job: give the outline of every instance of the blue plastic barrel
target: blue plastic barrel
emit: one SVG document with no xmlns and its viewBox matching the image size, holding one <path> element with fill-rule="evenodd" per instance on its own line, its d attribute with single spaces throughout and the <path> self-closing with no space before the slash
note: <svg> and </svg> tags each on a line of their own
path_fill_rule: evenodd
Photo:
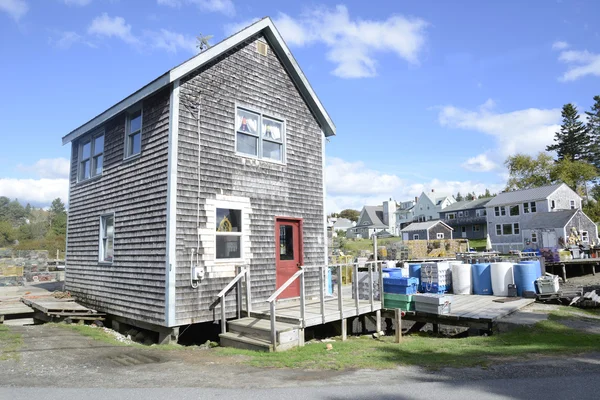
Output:
<svg viewBox="0 0 600 400">
<path fill-rule="evenodd" d="M 533 264 L 537 266 L 537 274 L 536 278 L 540 277 L 544 274 L 542 274 L 541 265 L 539 260 L 529 260 L 525 261 L 519 261 L 519 264 Z"/>
<path fill-rule="evenodd" d="M 383 268 L 382 270 L 384 274 L 385 273 L 389 274 L 389 277 L 392 278 L 401 278 L 402 276 L 402 269 L 400 268 Z"/>
<path fill-rule="evenodd" d="M 421 278 L 421 264 L 409 264 L 409 277 L 413 278 L 417 278 L 420 284 Z"/>
<path fill-rule="evenodd" d="M 478 295 L 493 295 L 490 263 L 486 264 L 473 264 L 471 269 L 473 282 L 472 283 L 473 294 Z"/>
<path fill-rule="evenodd" d="M 513 266 L 514 280 L 517 287 L 517 292 L 518 296 L 522 296 L 524 291 L 530 291 L 535 292 L 535 287 L 534 283 L 538 276 L 539 270 L 539 266 L 533 263 L 518 263 Z"/>
</svg>

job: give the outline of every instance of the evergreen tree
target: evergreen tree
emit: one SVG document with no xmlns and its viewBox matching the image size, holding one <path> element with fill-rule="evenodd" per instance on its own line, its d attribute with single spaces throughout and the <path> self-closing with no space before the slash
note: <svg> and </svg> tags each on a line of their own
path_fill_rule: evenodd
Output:
<svg viewBox="0 0 600 400">
<path fill-rule="evenodd" d="M 600 95 L 597 95 L 593 98 L 595 102 L 590 111 L 585 112 L 588 117 L 588 121 L 586 126 L 590 140 L 588 160 L 597 168 L 600 169 Z"/>
<path fill-rule="evenodd" d="M 49 211 L 50 213 L 50 222 L 51 232 L 58 236 L 62 236 L 66 235 L 67 215 L 64 204 L 60 198 L 56 198 L 52 203 Z"/>
<path fill-rule="evenodd" d="M 459 191 L 455 197 L 456 201 L 459 202 L 464 200 L 462 195 L 460 193 Z"/>
<path fill-rule="evenodd" d="M 571 161 L 587 159 L 588 151 L 590 143 L 590 138 L 587 131 L 587 127 L 579 119 L 579 115 L 576 108 L 573 104 L 569 103 L 563 106 L 562 113 L 562 124 L 560 130 L 555 133 L 554 144 L 547 146 L 546 151 L 556 151 L 558 159 L 558 161 L 568 157 Z"/>
</svg>

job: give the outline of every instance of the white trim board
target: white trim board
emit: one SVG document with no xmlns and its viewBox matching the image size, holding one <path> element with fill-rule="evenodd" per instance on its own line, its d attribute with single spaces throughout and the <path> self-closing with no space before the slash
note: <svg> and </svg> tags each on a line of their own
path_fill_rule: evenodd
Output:
<svg viewBox="0 0 600 400">
<path fill-rule="evenodd" d="M 172 69 L 123 100 L 74 130 L 62 138 L 63 145 L 76 139 L 169 84 L 178 80 L 223 54 L 255 35 L 261 32 L 265 35 L 269 43 L 278 56 L 321 126 L 325 136 L 332 136 L 336 134 L 336 128 L 304 74 L 270 18 L 265 17 L 203 52 Z"/>
</svg>

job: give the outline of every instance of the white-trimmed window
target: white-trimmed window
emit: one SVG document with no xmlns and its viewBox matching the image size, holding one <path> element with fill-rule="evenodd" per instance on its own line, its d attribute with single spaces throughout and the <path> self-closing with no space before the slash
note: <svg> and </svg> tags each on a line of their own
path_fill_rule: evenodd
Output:
<svg viewBox="0 0 600 400">
<path fill-rule="evenodd" d="M 506 208 L 504 207 L 495 207 L 495 216 L 506 216 Z"/>
<path fill-rule="evenodd" d="M 452 220 L 456 219 L 456 213 L 449 213 L 445 215 L 447 220 Z"/>
<path fill-rule="evenodd" d="M 444 233 L 437 233 L 436 236 L 437 239 L 444 239 Z"/>
<path fill-rule="evenodd" d="M 537 237 L 537 233 L 536 232 L 532 232 L 531 235 L 531 242 L 533 243 L 537 243 L 538 239 Z"/>
<path fill-rule="evenodd" d="M 464 211 L 464 217 L 468 217 L 469 215 L 469 211 Z"/>
<path fill-rule="evenodd" d="M 80 142 L 79 147 L 79 154 L 78 177 L 79 182 L 102 174 L 103 167 L 104 137 L 104 131 L 94 134 Z"/>
<path fill-rule="evenodd" d="M 276 119 L 260 113 L 254 112 L 241 108 L 236 108 L 235 126 L 236 132 L 236 152 L 242 154 L 260 158 L 283 162 L 285 149 L 284 147 L 285 125 L 284 121 Z"/>
<path fill-rule="evenodd" d="M 477 217 L 486 216 L 486 210 L 484 209 L 479 209 L 477 210 L 476 211 L 476 215 Z"/>
<path fill-rule="evenodd" d="M 125 158 L 131 157 L 137 155 L 141 153 L 142 127 L 142 108 L 132 112 L 127 115 L 126 123 L 125 148 Z"/>
<path fill-rule="evenodd" d="M 576 204 L 575 200 L 570 200 L 570 209 L 574 209 L 576 208 Z"/>
<path fill-rule="evenodd" d="M 536 202 L 525 202 L 527 203 L 523 203 L 523 212 L 526 213 L 535 213 L 536 211 Z"/>
<path fill-rule="evenodd" d="M 114 256 L 114 214 L 107 215 L 100 216 L 100 229 L 99 258 L 99 262 L 108 263 L 112 263 Z"/>
<path fill-rule="evenodd" d="M 508 206 L 509 210 L 509 215 L 512 216 L 519 216 L 520 214 L 520 209 L 519 205 L 511 205 L 513 206 Z"/>
<path fill-rule="evenodd" d="M 515 234 L 519 234 L 520 232 L 520 230 L 519 223 L 514 223 L 513 226 L 513 233 Z"/>
<path fill-rule="evenodd" d="M 216 246 L 216 259 L 238 259 L 242 258 L 242 212 L 240 209 L 220 208 L 216 208 L 216 217 L 215 236 Z"/>
<path fill-rule="evenodd" d="M 589 243 L 589 236 L 588 231 L 581 231 L 581 241 L 584 243 Z"/>
<path fill-rule="evenodd" d="M 496 235 L 501 236 L 502 234 L 502 225 L 498 224 L 496 224 Z"/>
<path fill-rule="evenodd" d="M 479 226 L 481 225 L 473 225 L 472 227 L 472 231 L 475 232 L 479 232 L 481 227 Z"/>
<path fill-rule="evenodd" d="M 419 234 L 413 234 L 413 240 L 419 240 Z"/>
<path fill-rule="evenodd" d="M 512 235 L 513 233 L 513 224 L 502 224 L 502 235 Z"/>
<path fill-rule="evenodd" d="M 461 211 L 458 212 L 458 217 L 463 217 L 463 212 Z"/>
</svg>

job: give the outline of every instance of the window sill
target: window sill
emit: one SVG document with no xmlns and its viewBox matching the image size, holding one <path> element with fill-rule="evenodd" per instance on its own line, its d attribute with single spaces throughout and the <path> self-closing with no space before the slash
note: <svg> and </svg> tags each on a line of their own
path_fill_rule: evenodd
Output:
<svg viewBox="0 0 600 400">
<path fill-rule="evenodd" d="M 124 165 L 126 163 L 132 162 L 140 158 L 142 153 L 141 152 L 136 154 L 135 154 L 124 158 L 123 161 Z"/>
<path fill-rule="evenodd" d="M 279 161 L 267 158 L 262 158 L 242 153 L 236 153 L 238 152 L 234 153 L 241 158 L 255 161 L 264 162 L 271 164 L 282 166 L 286 166 L 286 162 L 282 161 Z"/>
<path fill-rule="evenodd" d="M 98 261 L 98 265 L 103 266 L 112 266 L 114 262 L 104 261 Z"/>
<path fill-rule="evenodd" d="M 103 174 L 102 173 L 89 178 L 84 180 L 80 180 L 75 183 L 74 187 L 83 186 L 89 183 L 94 182 L 102 178 Z"/>
<path fill-rule="evenodd" d="M 215 259 L 215 264 L 220 264 L 218 265 L 225 264 L 235 264 L 246 263 L 246 260 L 242 258 L 233 258 L 229 259 Z"/>
</svg>

